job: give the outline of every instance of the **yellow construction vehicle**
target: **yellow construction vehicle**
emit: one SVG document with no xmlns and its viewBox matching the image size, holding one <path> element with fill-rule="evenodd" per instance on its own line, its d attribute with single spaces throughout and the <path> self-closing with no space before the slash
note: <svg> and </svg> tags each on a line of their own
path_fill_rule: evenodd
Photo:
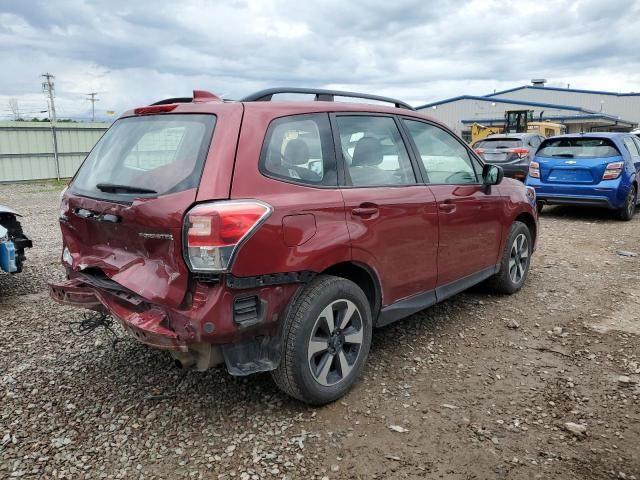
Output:
<svg viewBox="0 0 640 480">
<path fill-rule="evenodd" d="M 505 129 L 502 127 L 491 127 L 487 126 L 477 123 L 473 123 L 471 127 L 471 144 L 473 144 L 480 140 L 485 138 L 490 135 L 495 134 L 501 133 Z"/>
<path fill-rule="evenodd" d="M 527 132 L 539 133 L 541 135 L 548 137 L 564 134 L 566 131 L 566 126 L 562 124 L 555 123 L 549 122 L 534 122 L 528 125 Z"/>
<path fill-rule="evenodd" d="M 509 133 L 537 133 L 546 137 L 563 134 L 566 130 L 566 126 L 558 123 L 554 123 L 546 121 L 533 121 L 533 110 L 511 110 L 505 112 L 505 121 L 503 126 L 487 126 L 476 123 L 472 124 L 471 129 L 471 144 L 476 144 L 474 143 L 492 134 Z"/>
</svg>

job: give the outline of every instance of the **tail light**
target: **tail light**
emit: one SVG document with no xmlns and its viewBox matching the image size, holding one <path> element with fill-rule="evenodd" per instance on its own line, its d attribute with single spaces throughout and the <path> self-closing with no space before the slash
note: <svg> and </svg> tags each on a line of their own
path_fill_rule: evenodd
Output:
<svg viewBox="0 0 640 480">
<path fill-rule="evenodd" d="M 521 159 L 526 157 L 530 154 L 529 153 L 528 149 L 524 148 L 514 148 L 507 150 L 511 153 L 514 154 L 519 158 Z"/>
<path fill-rule="evenodd" d="M 604 180 L 610 180 L 618 178 L 622 172 L 624 166 L 624 162 L 614 162 L 607 165 L 602 178 Z"/>
<path fill-rule="evenodd" d="M 238 249 L 265 220 L 273 210 L 268 204 L 254 200 L 239 200 L 214 202 L 197 205 L 186 214 L 184 225 L 185 247 L 186 251 L 185 257 L 191 271 L 223 272 L 228 270 Z"/>
<path fill-rule="evenodd" d="M 475 148 L 474 150 L 476 154 L 477 154 L 481 156 L 484 154 L 484 149 L 480 148 Z"/>
<path fill-rule="evenodd" d="M 540 178 L 540 174 L 539 163 L 535 161 L 531 161 L 529 166 L 529 170 L 528 173 L 530 177 L 535 178 Z"/>
</svg>

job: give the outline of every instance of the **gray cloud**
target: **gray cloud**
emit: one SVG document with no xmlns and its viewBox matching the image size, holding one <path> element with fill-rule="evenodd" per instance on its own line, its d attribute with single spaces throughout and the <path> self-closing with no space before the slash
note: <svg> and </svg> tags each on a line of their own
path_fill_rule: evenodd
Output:
<svg viewBox="0 0 640 480">
<path fill-rule="evenodd" d="M 109 109 L 118 111 L 165 96 L 185 95 L 194 88 L 206 88 L 234 99 L 253 90 L 276 85 L 307 86 L 332 86 L 396 96 L 417 104 L 449 96 L 484 93 L 525 83 L 532 77 L 543 76 L 560 85 L 571 83 L 572 87 L 640 91 L 640 54 L 637 50 L 640 4 L 631 0 L 617 3 L 615 8 L 598 0 L 517 1 L 473 1 L 371 0 L 367 2 L 339 1 L 250 0 L 221 3 L 199 0 L 165 3 L 127 0 L 59 1 L 33 0 L 3 4 L 0 8 L 0 62 L 6 74 L 0 77 L 0 118 L 7 115 L 6 99 L 16 97 L 29 112 L 41 109 L 45 99 L 39 91 L 39 75 L 47 70 L 57 74 L 57 96 L 63 115 L 83 117 L 89 110 L 83 94 L 90 91 L 100 91 L 99 112 Z"/>
</svg>

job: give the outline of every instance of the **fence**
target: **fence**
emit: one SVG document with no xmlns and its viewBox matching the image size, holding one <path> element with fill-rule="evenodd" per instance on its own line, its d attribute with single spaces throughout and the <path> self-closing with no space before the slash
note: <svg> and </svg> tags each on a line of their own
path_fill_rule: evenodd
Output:
<svg viewBox="0 0 640 480">
<path fill-rule="evenodd" d="M 0 182 L 8 182 L 57 178 L 58 174 L 62 178 L 72 177 L 88 153 L 97 141 L 107 129 L 109 125 L 105 123 L 73 123 L 59 122 L 55 123 L 55 129 L 58 151 L 58 160 L 57 165 L 54 153 L 54 145 L 51 124 L 47 122 L 33 122 L 12 121 L 8 122 L 0 122 Z"/>
</svg>

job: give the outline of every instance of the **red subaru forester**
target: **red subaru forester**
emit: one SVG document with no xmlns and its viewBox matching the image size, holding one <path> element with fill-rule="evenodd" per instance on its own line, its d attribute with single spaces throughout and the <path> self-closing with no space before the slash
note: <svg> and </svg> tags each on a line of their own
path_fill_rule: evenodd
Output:
<svg viewBox="0 0 640 480">
<path fill-rule="evenodd" d="M 201 370 L 223 364 L 233 376 L 269 370 L 278 386 L 293 397 L 312 404 L 324 404 L 343 396 L 358 378 L 366 363 L 373 329 L 408 316 L 485 280 L 501 293 L 515 293 L 526 280 L 537 232 L 536 194 L 516 180 L 504 179 L 500 167 L 486 164 L 449 129 L 394 99 L 355 93 L 311 89 L 269 89 L 237 101 L 224 101 L 209 92 L 195 91 L 193 97 L 169 99 L 125 113 L 96 144 L 63 195 L 59 215 L 64 244 L 62 258 L 69 280 L 50 284 L 51 296 L 60 302 L 112 314 L 137 341 L 169 351 L 180 365 Z M 308 101 L 273 101 L 281 94 L 310 94 Z M 359 99 L 353 103 L 334 101 L 348 97 Z"/>
</svg>

